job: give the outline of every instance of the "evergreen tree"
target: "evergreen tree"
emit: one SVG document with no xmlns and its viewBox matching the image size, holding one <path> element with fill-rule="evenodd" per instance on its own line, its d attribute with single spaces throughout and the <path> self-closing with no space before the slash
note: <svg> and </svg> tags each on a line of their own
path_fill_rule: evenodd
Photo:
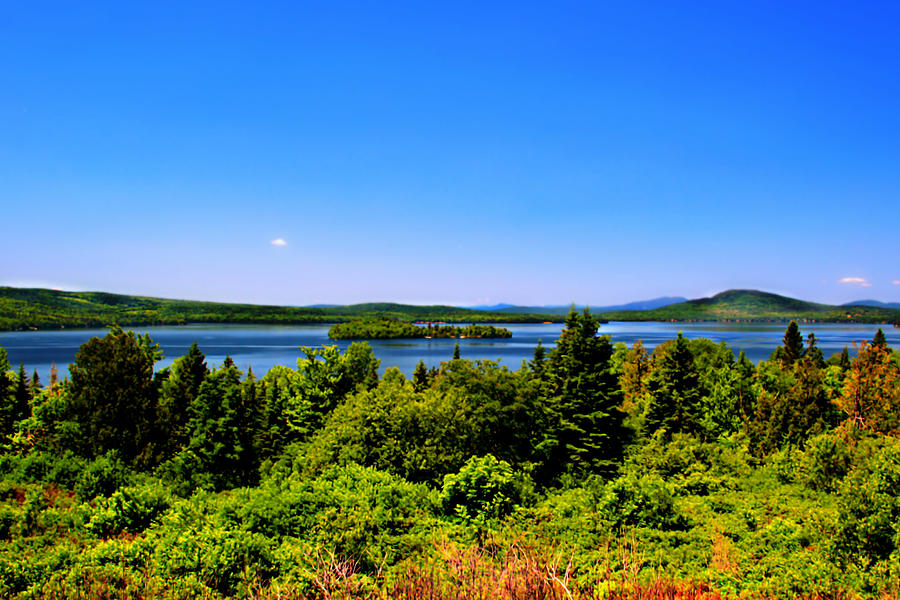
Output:
<svg viewBox="0 0 900 600">
<path fill-rule="evenodd" d="M 800 359 L 803 354 L 804 348 L 803 340 L 797 322 L 793 320 L 791 320 L 786 330 L 783 340 L 783 344 L 774 352 L 773 357 L 786 366 L 792 365 L 795 362 Z"/>
<path fill-rule="evenodd" d="M 770 363 L 760 366 L 758 374 L 760 388 L 754 417 L 747 427 L 753 452 L 761 456 L 774 452 L 785 444 L 801 446 L 812 436 L 827 430 L 833 423 L 836 415 L 829 400 L 825 382 L 825 364 L 815 345 L 814 336 L 805 355 L 790 366 L 784 363 Z"/>
<path fill-rule="evenodd" d="M 226 357 L 222 366 L 206 376 L 189 408 L 190 419 L 188 423 L 189 439 L 186 448 L 175 457 L 172 468 L 185 489 L 197 488 L 221 490 L 252 483 L 255 469 L 252 463 L 252 449 L 246 445 L 245 433 L 240 430 L 246 425 L 246 415 L 241 414 L 243 407 L 240 371 L 235 367 L 233 361 Z"/>
<path fill-rule="evenodd" d="M 842 371 L 847 372 L 851 367 L 851 363 L 849 355 L 848 347 L 845 345 L 841 354 L 840 361 L 839 365 Z"/>
<path fill-rule="evenodd" d="M 11 435 L 13 431 L 13 412 L 15 379 L 10 372 L 10 366 L 5 349 L 0 348 L 0 430 L 0 435 L 5 436 Z"/>
<path fill-rule="evenodd" d="M 652 368 L 650 358 L 641 340 L 636 340 L 631 349 L 626 352 L 624 361 L 622 365 L 622 373 L 620 377 L 620 383 L 623 395 L 625 410 L 632 413 L 637 412 L 639 404 L 642 400 L 647 389 L 647 381 Z"/>
<path fill-rule="evenodd" d="M 20 363 L 20 367 L 18 373 L 16 381 L 16 385 L 10 418 L 11 424 L 28 417 L 30 413 L 30 405 L 32 396 L 29 384 L 29 379 L 26 374 L 23 363 Z"/>
<path fill-rule="evenodd" d="M 457 360 L 461 358 L 460 352 L 460 348 L 459 343 L 454 344 L 454 348 L 452 356 L 452 360 Z"/>
<path fill-rule="evenodd" d="M 700 419 L 700 392 L 698 375 L 694 363 L 694 358 L 687 341 L 679 332 L 674 344 L 662 355 L 654 366 L 648 382 L 649 402 L 646 413 L 645 422 L 646 433 L 652 433 L 664 427 L 670 433 L 695 433 L 699 431 Z"/>
<path fill-rule="evenodd" d="M 888 347 L 885 334 L 880 327 L 876 333 L 870 345 L 873 349 L 874 348 Z"/>
<path fill-rule="evenodd" d="M 556 346 L 551 352 L 546 368 L 551 398 L 549 402 L 558 422 L 547 432 L 555 448 L 549 462 L 557 468 L 567 468 L 576 473 L 608 468 L 613 460 L 619 459 L 626 437 L 626 431 L 623 424 L 624 414 L 619 409 L 621 398 L 617 379 L 610 367 L 612 347 L 608 336 L 597 336 L 598 324 L 587 308 L 579 315 L 573 305 Z"/>
<path fill-rule="evenodd" d="M 29 390 L 31 398 L 34 399 L 36 395 L 43 387 L 40 380 L 40 377 L 36 369 L 32 373 L 30 384 L 29 382 Z"/>
<path fill-rule="evenodd" d="M 194 341 L 186 354 L 175 360 L 161 386 L 157 416 L 158 430 L 161 436 L 160 445 L 164 455 L 171 456 L 188 443 L 187 427 L 189 407 L 197 395 L 202 384 L 209 372 L 204 355 Z"/>
<path fill-rule="evenodd" d="M 417 364 L 413 374 L 413 385 L 416 392 L 421 392 L 428 388 L 429 384 L 428 377 L 428 371 L 423 360 L 420 360 Z"/>
<path fill-rule="evenodd" d="M 94 337 L 81 346 L 70 369 L 71 381 L 67 396 L 69 417 L 78 427 L 79 435 L 73 449 L 86 456 L 94 457 L 114 449 L 119 451 L 124 460 L 135 462 L 155 436 L 157 401 L 157 390 L 154 384 L 152 354 L 146 351 L 147 345 L 131 331 L 127 332 L 115 327 L 103 338 Z"/>
<path fill-rule="evenodd" d="M 807 338 L 807 345 L 803 352 L 803 358 L 809 358 L 819 368 L 824 368 L 825 364 L 824 355 L 818 347 L 817 344 L 817 340 L 814 333 L 810 333 Z"/>
<path fill-rule="evenodd" d="M 742 348 L 736 361 L 735 366 L 738 376 L 737 387 L 736 387 L 742 420 L 745 422 L 755 413 L 755 396 L 753 388 L 755 369 L 754 365 L 746 356 Z"/>
<path fill-rule="evenodd" d="M 535 379 L 539 379 L 543 378 L 545 370 L 546 355 L 546 351 L 542 344 L 542 340 L 540 338 L 534 350 L 532 362 L 530 361 L 529 366 Z"/>
</svg>

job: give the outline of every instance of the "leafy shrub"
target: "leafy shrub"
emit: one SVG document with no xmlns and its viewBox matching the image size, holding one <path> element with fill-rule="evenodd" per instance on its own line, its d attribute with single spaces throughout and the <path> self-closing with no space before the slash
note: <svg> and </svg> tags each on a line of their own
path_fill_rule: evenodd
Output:
<svg viewBox="0 0 900 600">
<path fill-rule="evenodd" d="M 170 506 L 170 498 L 167 491 L 157 485 L 149 485 L 140 487 L 124 487 L 114 493 L 110 498 L 101 500 L 88 524 L 88 528 L 99 536 L 106 537 L 124 532 L 133 533 L 140 533 L 163 514 Z"/>
<path fill-rule="evenodd" d="M 853 453 L 847 441 L 835 433 L 831 432 L 818 435 L 809 440 L 804 451 L 799 457 L 797 475 L 797 481 L 815 490 L 830 491 L 835 491 L 841 481 L 851 469 L 853 458 Z"/>
<path fill-rule="evenodd" d="M 510 513 L 521 494 L 512 469 L 508 462 L 496 459 L 492 454 L 481 457 L 471 457 L 457 474 L 449 474 L 445 476 L 440 497 L 441 504 L 446 514 L 455 515 L 465 520 L 472 520 L 480 522 L 502 518 Z"/>
<path fill-rule="evenodd" d="M 878 561 L 887 559 L 897 549 L 897 539 L 900 535 L 900 446 L 896 445 L 883 447 L 868 463 L 851 471 L 840 487 L 836 528 L 833 545 L 836 554 L 844 563 L 855 563 L 865 568 Z"/>
<path fill-rule="evenodd" d="M 672 493 L 664 481 L 656 477 L 646 475 L 640 476 L 630 473 L 611 482 L 602 489 L 597 500 L 598 511 L 614 530 L 626 527 L 649 527 L 666 530 L 683 528 L 686 524 L 685 520 L 677 511 Z"/>
<path fill-rule="evenodd" d="M 90 500 L 98 496 L 109 496 L 128 481 L 128 468 L 121 460 L 116 453 L 111 452 L 95 459 L 86 465 L 74 485 L 78 499 L 84 501 Z"/>
<path fill-rule="evenodd" d="M 69 452 L 60 455 L 47 452 L 38 451 L 22 455 L 7 455 L 0 458 L 0 473 L 13 481 L 24 483 L 53 483 L 66 488 L 72 488 L 83 468 L 83 461 Z"/>
</svg>

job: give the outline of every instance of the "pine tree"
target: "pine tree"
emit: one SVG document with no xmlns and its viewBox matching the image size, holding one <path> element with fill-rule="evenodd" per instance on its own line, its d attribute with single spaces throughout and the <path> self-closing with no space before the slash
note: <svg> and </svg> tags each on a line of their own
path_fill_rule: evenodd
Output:
<svg viewBox="0 0 900 600">
<path fill-rule="evenodd" d="M 456 343 L 454 347 L 452 358 L 452 360 L 456 360 L 460 359 L 460 348 L 459 343 Z"/>
<path fill-rule="evenodd" d="M 20 367 L 18 372 L 13 403 L 11 407 L 12 411 L 9 417 L 11 424 L 28 417 L 30 414 L 31 395 L 29 387 L 29 380 L 26 374 L 23 363 L 20 363 Z"/>
<path fill-rule="evenodd" d="M 851 367 L 851 363 L 849 355 L 848 347 L 845 345 L 841 354 L 840 361 L 839 365 L 842 371 L 847 372 Z"/>
<path fill-rule="evenodd" d="M 97 456 L 113 449 L 119 450 L 124 460 L 136 463 L 138 458 L 154 438 L 158 398 L 158 392 L 154 382 L 152 354 L 147 352 L 148 345 L 132 332 L 114 328 L 103 338 L 93 338 L 81 346 L 70 369 L 71 381 L 66 395 L 70 417 L 80 428 L 75 450 L 89 457 Z"/>
<path fill-rule="evenodd" d="M 543 377 L 545 369 L 546 351 L 542 344 L 542 340 L 540 338 L 534 350 L 532 362 L 530 361 L 529 366 L 535 379 L 540 379 Z"/>
<path fill-rule="evenodd" d="M 413 385 L 416 392 L 421 392 L 427 389 L 429 383 L 428 378 L 428 370 L 423 360 L 420 360 L 417 364 L 413 374 Z"/>
<path fill-rule="evenodd" d="M 215 490 L 221 490 L 252 483 L 254 470 L 252 448 L 248 447 L 245 433 L 240 430 L 246 426 L 246 415 L 242 415 L 243 407 L 241 381 L 241 373 L 227 357 L 223 366 L 209 374 L 204 380 L 190 406 L 189 439 L 187 446 L 174 460 L 175 470 L 186 485 Z"/>
<path fill-rule="evenodd" d="M 188 408 L 196 397 L 202 384 L 209 372 L 204 356 L 195 340 L 186 354 L 175 360 L 161 386 L 157 420 L 161 448 L 164 455 L 172 455 L 187 444 L 188 438 L 187 424 L 188 420 Z"/>
<path fill-rule="evenodd" d="M 825 364 L 824 355 L 818 347 L 817 344 L 817 340 L 814 333 L 810 333 L 807 337 L 807 345 L 803 352 L 803 358 L 808 358 L 813 361 L 818 368 L 824 368 Z"/>
<path fill-rule="evenodd" d="M 885 334 L 880 327 L 876 333 L 870 345 L 874 348 L 888 347 Z"/>
<path fill-rule="evenodd" d="M 32 400 L 36 395 L 43 387 L 40 380 L 40 377 L 36 369 L 32 373 L 30 384 L 29 382 L 29 389 Z"/>
<path fill-rule="evenodd" d="M 804 345 L 797 321 L 791 320 L 786 330 L 783 340 L 783 345 L 777 350 L 781 350 L 780 358 L 782 363 L 786 365 L 790 365 L 800 359 L 803 354 Z"/>
<path fill-rule="evenodd" d="M 645 419 L 646 433 L 652 433 L 664 427 L 670 433 L 697 433 L 700 428 L 700 396 L 699 377 L 694 364 L 694 358 L 687 341 L 680 331 L 673 346 L 663 353 L 658 362 L 654 366 L 648 382 L 649 401 Z"/>
<path fill-rule="evenodd" d="M 631 348 L 625 355 L 625 360 L 622 366 L 622 373 L 620 377 L 620 383 L 623 395 L 625 410 L 630 412 L 634 411 L 646 392 L 648 379 L 651 369 L 651 362 L 648 354 L 641 340 L 636 340 Z"/>
<path fill-rule="evenodd" d="M 14 389 L 15 381 L 10 372 L 10 366 L 5 349 L 0 348 L 0 430 L 0 435 L 7 436 L 12 434 L 13 416 Z"/>
<path fill-rule="evenodd" d="M 58 368 L 55 363 L 52 363 L 50 368 L 49 385 L 51 390 L 55 388 L 58 382 Z"/>
<path fill-rule="evenodd" d="M 620 457 L 627 433 L 623 425 L 624 414 L 618 409 L 621 399 L 617 378 L 610 368 L 612 346 L 608 336 L 597 336 L 598 324 L 587 308 L 580 317 L 573 305 L 556 346 L 551 352 L 546 368 L 551 397 L 549 401 L 558 421 L 555 432 L 549 432 L 556 437 L 556 456 L 551 458 L 551 463 L 558 467 L 567 467 L 578 474 L 608 468 L 612 462 Z"/>
<path fill-rule="evenodd" d="M 742 420 L 746 422 L 754 413 L 755 407 L 755 396 L 753 390 L 753 385 L 755 368 L 752 362 L 747 358 L 743 349 L 741 349 L 735 365 L 738 376 L 737 386 L 738 400 L 741 412 Z"/>
</svg>

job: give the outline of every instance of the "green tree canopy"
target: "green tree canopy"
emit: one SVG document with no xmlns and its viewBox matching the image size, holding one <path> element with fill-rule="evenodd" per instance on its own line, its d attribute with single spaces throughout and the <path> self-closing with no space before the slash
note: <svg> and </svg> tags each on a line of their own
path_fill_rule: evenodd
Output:
<svg viewBox="0 0 900 600">
<path fill-rule="evenodd" d="M 111 450 L 117 450 L 126 461 L 136 461 L 153 437 L 157 403 L 157 390 L 153 380 L 154 353 L 147 351 L 153 346 L 132 331 L 127 332 L 115 327 L 103 338 L 94 337 L 81 346 L 70 369 L 71 383 L 68 392 L 70 418 L 79 426 L 80 435 L 76 450 L 87 456 L 97 456 Z"/>
</svg>

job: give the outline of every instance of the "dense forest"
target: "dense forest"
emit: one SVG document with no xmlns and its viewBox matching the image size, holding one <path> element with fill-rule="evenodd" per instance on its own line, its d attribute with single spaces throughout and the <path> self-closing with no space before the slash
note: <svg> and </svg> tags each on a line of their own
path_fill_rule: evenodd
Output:
<svg viewBox="0 0 900 600">
<path fill-rule="evenodd" d="M 0 359 L 0 596 L 15 598 L 428 598 L 814 598 L 899 597 L 900 560 L 900 357 L 880 334 L 828 359 L 793 321 L 770 359 L 755 365 L 723 344 L 680 336 L 648 351 L 639 341 L 629 348 L 599 334 L 594 316 L 572 311 L 554 348 L 535 347 L 533 359 L 514 371 L 490 361 L 453 356 L 436 368 L 420 363 L 410 378 L 393 367 L 383 373 L 368 344 L 301 349 L 296 368 L 275 367 L 263 374 L 244 373 L 229 359 L 211 369 L 197 344 L 168 368 L 154 370 L 160 350 L 150 337 L 117 328 L 82 345 L 65 381 L 44 381 Z"/>
<path fill-rule="evenodd" d="M 331 339 L 338 340 L 361 339 L 464 338 L 508 338 L 513 335 L 508 329 L 496 327 L 491 325 L 473 324 L 462 326 L 443 325 L 429 322 L 422 325 L 385 317 L 361 319 L 335 324 L 330 327 L 328 334 Z"/>
<path fill-rule="evenodd" d="M 371 303 L 341 306 L 300 307 L 206 302 L 168 299 L 97 292 L 77 292 L 32 288 L 0 287 L 0 330 L 12 330 L 84 327 L 170 325 L 181 325 L 190 323 L 239 324 L 299 324 L 332 323 L 365 318 L 385 317 L 408 321 L 434 321 L 458 323 L 483 322 L 511 323 L 562 322 L 564 317 L 557 315 L 513 314 L 488 312 L 449 306 L 419 306 L 389 303 Z"/>
</svg>

